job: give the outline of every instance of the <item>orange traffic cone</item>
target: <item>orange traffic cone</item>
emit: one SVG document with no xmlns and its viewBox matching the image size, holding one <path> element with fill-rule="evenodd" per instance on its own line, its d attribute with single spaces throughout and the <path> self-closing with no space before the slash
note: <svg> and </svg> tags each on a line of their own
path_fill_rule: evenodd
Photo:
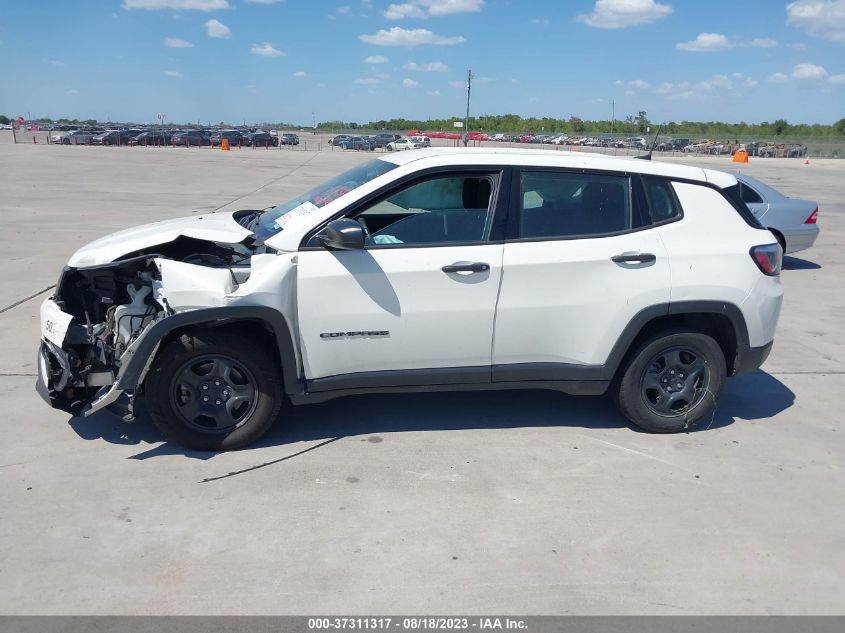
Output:
<svg viewBox="0 0 845 633">
<path fill-rule="evenodd" d="M 230 150 L 229 141 L 228 139 L 224 138 L 223 138 L 221 142 L 221 150 L 225 151 L 229 151 Z"/>
<path fill-rule="evenodd" d="M 808 159 L 806 159 L 805 162 L 806 165 L 809 165 L 810 164 L 810 160 Z"/>
</svg>

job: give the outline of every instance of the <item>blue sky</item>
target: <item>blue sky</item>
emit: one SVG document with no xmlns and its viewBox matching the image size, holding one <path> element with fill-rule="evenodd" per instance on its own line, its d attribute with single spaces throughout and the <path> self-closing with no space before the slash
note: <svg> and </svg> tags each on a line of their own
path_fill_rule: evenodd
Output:
<svg viewBox="0 0 845 633">
<path fill-rule="evenodd" d="M 312 120 L 373 120 L 396 117 L 419 118 L 456 116 L 464 109 L 466 69 L 474 71 L 472 110 L 475 115 L 511 113 L 530 116 L 609 118 L 613 100 L 617 118 L 645 109 L 653 121 L 714 120 L 757 122 L 785 118 L 791 122 L 830 123 L 845 116 L 845 0 L 397 0 L 34 0 L 5 3 L 0 16 L 0 53 L 6 62 L 0 95 L 0 114 L 90 118 L 155 122 L 159 113 L 174 121 L 287 121 L 308 126 Z"/>
</svg>

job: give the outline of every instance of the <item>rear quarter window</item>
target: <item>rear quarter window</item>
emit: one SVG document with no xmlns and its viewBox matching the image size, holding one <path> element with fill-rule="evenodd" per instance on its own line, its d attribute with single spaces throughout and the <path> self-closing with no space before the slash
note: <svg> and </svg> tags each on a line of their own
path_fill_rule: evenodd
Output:
<svg viewBox="0 0 845 633">
<path fill-rule="evenodd" d="M 666 179 L 647 176 L 643 176 L 643 183 L 651 216 L 652 222 L 656 224 L 677 218 L 681 215 L 681 207 L 671 183 Z"/>
</svg>

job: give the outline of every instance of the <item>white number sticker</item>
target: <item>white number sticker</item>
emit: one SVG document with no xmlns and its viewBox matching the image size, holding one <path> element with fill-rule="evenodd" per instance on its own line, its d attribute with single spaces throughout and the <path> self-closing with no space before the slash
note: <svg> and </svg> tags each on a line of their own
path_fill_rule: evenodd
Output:
<svg viewBox="0 0 845 633">
<path fill-rule="evenodd" d="M 63 345 L 67 330 L 74 317 L 62 311 L 54 301 L 47 299 L 42 304 L 40 310 L 41 336 L 59 347 Z"/>
</svg>

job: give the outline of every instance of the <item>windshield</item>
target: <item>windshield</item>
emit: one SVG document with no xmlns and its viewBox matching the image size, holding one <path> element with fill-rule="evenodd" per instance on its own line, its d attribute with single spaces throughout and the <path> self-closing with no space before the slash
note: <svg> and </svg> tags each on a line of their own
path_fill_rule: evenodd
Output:
<svg viewBox="0 0 845 633">
<path fill-rule="evenodd" d="M 398 166 L 396 164 L 378 159 L 374 159 L 353 168 L 313 188 L 300 196 L 272 208 L 261 214 L 253 230 L 258 238 L 263 241 L 281 231 L 287 223 L 295 218 L 307 215 Z"/>
</svg>

